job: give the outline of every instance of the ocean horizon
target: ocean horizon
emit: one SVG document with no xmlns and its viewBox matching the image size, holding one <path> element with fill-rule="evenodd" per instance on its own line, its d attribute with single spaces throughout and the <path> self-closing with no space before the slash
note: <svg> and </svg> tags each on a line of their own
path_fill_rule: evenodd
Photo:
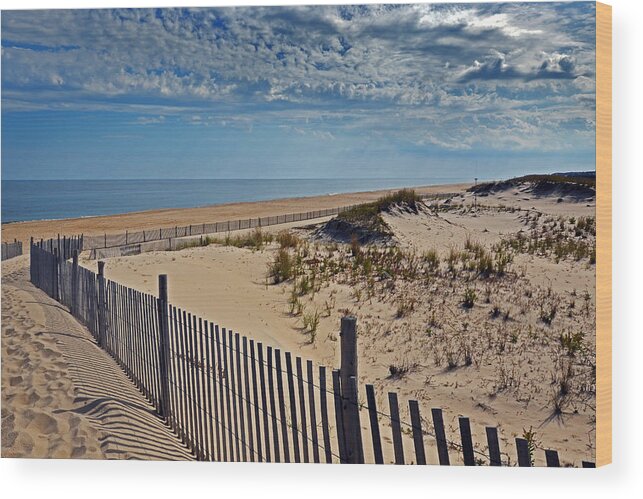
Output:
<svg viewBox="0 0 643 499">
<path fill-rule="evenodd" d="M 238 202 L 264 201 L 273 199 L 314 196 L 384 189 L 469 182 L 474 179 L 453 177 L 449 178 L 294 179 L 165 179 L 143 180 L 2 180 L 1 221 L 5 223 L 40 220 L 53 220 L 119 214 L 142 211 L 173 208 L 189 208 Z"/>
</svg>

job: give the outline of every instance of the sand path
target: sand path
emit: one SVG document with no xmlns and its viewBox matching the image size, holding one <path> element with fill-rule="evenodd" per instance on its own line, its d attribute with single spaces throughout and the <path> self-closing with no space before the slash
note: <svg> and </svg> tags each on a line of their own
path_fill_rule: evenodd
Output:
<svg viewBox="0 0 643 499">
<path fill-rule="evenodd" d="M 156 414 L 153 408 L 111 358 L 99 348 L 89 333 L 62 307 L 28 282 L 28 256 L 23 256 L 3 263 L 2 268 L 2 457 L 130 459 L 175 460 L 193 459 L 189 452 Z"/>
</svg>

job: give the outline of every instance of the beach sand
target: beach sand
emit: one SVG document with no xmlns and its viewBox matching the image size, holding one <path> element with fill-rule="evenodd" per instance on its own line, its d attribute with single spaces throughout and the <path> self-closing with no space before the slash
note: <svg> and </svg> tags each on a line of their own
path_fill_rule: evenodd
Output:
<svg viewBox="0 0 643 499">
<path fill-rule="evenodd" d="M 515 457 L 513 439 L 532 428 L 539 448 L 558 449 L 563 464 L 580 466 L 580 460 L 592 460 L 595 404 L 590 379 L 580 380 L 559 414 L 552 406 L 561 364 L 581 363 L 562 352 L 558 341 L 564 332 L 582 330 L 588 351 L 582 361 L 591 360 L 595 336 L 595 267 L 586 262 L 517 253 L 506 278 L 488 281 L 439 278 L 433 284 L 396 281 L 394 287 L 368 298 L 366 288 L 332 280 L 324 284 L 315 295 L 301 298 L 305 310 L 322 314 L 314 342 L 302 325 L 302 317 L 289 313 L 290 283 L 272 284 L 267 277 L 267 268 L 279 248 L 274 242 L 258 251 L 215 244 L 172 252 L 155 252 L 106 260 L 106 278 L 156 295 L 158 274 L 168 274 L 170 303 L 268 345 L 330 367 L 339 367 L 339 321 L 347 308 L 358 317 L 359 381 L 376 385 L 378 407 L 386 408 L 388 390 L 400 393 L 402 419 L 410 420 L 405 399 L 418 399 L 423 417 L 428 420 L 432 406 L 444 409 L 448 438 L 457 441 L 458 415 L 471 418 L 474 441 L 480 450 L 485 450 L 485 426 L 498 426 L 502 448 Z M 596 204 L 530 196 L 514 189 L 483 198 L 464 193 L 465 186 L 443 186 L 421 190 L 432 193 L 461 191 L 450 201 L 468 208 L 415 214 L 393 213 L 384 215 L 401 249 L 419 254 L 434 248 L 443 260 L 452 248 L 462 248 L 468 239 L 489 247 L 536 224 L 559 223 L 559 217 L 594 217 Z M 379 192 L 180 210 L 172 210 L 56 222 L 36 222 L 3 226 L 3 238 L 81 232 L 86 234 L 281 214 L 349 204 L 379 198 Z M 37 353 L 35 334 L 17 319 L 35 292 L 42 302 L 49 299 L 26 283 L 27 256 L 3 265 L 3 397 L 15 396 L 11 383 L 23 358 L 31 359 Z M 77 357 L 75 368 L 66 356 L 54 377 L 79 383 L 97 378 L 86 361 Z M 41 412 L 58 419 L 60 407 L 78 411 L 74 387 L 66 387 L 61 396 L 41 403 Z M 21 415 L 29 401 L 6 402 L 8 421 L 15 412 L 14 432 L 28 433 L 28 420 Z M 266 232 L 292 231 L 304 239 L 311 236 L 311 225 L 319 226 L 324 220 L 267 227 Z M 94 443 L 112 432 L 100 425 L 102 434 L 92 433 L 93 423 L 89 417 L 86 426 L 88 457 L 100 457 L 101 448 Z M 536 304 L 560 303 L 560 311 L 551 324 L 542 324 Z M 474 286 L 478 297 L 474 307 L 465 311 L 459 304 L 465 286 Z M 33 305 L 28 309 L 31 322 L 42 325 L 47 307 Z M 435 462 L 434 438 L 425 438 L 430 462 Z M 400 300 L 413 300 L 410 311 L 399 317 Z M 96 263 L 84 253 L 81 264 L 96 271 Z M 406 369 L 403 376 L 391 375 L 391 365 Z M 14 347 L 18 337 L 26 352 L 15 354 Z M 389 429 L 383 426 L 383 440 L 390 449 Z M 22 380 L 22 393 L 38 380 Z M 445 358 L 453 353 L 456 365 L 447 368 Z M 406 443 L 407 463 L 412 461 L 412 444 Z M 452 449 L 452 462 L 461 462 L 460 453 Z M 97 348 L 86 334 L 86 348 Z M 66 345 L 54 337 L 50 340 L 62 349 Z M 544 465 L 543 455 L 537 454 L 536 465 Z M 362 416 L 365 436 L 369 418 Z M 494 309 L 505 318 L 496 319 Z M 3 447 L 3 455 L 13 451 Z"/>
<path fill-rule="evenodd" d="M 68 314 L 60 305 L 29 283 L 28 255 L 2 262 L 2 457 L 115 459 L 182 460 L 193 459 L 188 451 L 155 413 L 152 407 L 112 359 L 98 347 L 89 333 Z"/>
<path fill-rule="evenodd" d="M 485 281 L 442 280 L 427 289 L 425 283 L 396 282 L 397 288 L 368 299 L 365 288 L 334 282 L 325 283 L 315 295 L 301 298 L 305 313 L 318 312 L 322 315 L 314 343 L 303 327 L 302 316 L 289 313 L 290 283 L 274 285 L 267 278 L 267 268 L 278 249 L 275 243 L 257 251 L 221 245 L 106 259 L 106 277 L 156 295 L 158 274 L 168 274 L 170 303 L 258 341 L 330 367 L 339 367 L 339 323 L 347 308 L 358 317 L 359 381 L 376 385 L 378 406 L 387 408 L 387 391 L 397 391 L 403 399 L 418 399 L 425 419 L 433 406 L 443 408 L 451 439 L 458 435 L 458 416 L 471 417 L 475 443 L 486 443 L 484 426 L 498 426 L 503 448 L 513 448 L 513 439 L 532 429 L 541 447 L 559 450 L 563 464 L 577 465 L 593 456 L 594 409 L 590 375 L 576 397 L 567 396 L 560 415 L 552 406 L 561 370 L 569 363 L 558 342 L 562 333 L 582 330 L 590 363 L 595 339 L 595 266 L 568 258 L 558 262 L 542 256 L 517 254 L 507 278 Z M 482 199 L 467 194 L 452 201 L 484 206 L 473 212 L 444 211 L 438 214 L 385 214 L 385 220 L 393 230 L 400 247 L 418 254 L 434 248 L 443 259 L 452 248 L 462 248 L 468 239 L 489 247 L 503 238 L 527 229 L 525 216 L 540 213 L 541 219 L 564 217 L 593 217 L 594 203 L 560 202 L 555 198 L 534 198 L 517 191 L 509 191 Z M 290 230 L 306 238 L 323 220 L 266 227 L 267 234 Z M 543 323 L 536 304 L 560 303 L 560 312 L 550 326 Z M 460 305 L 463 286 L 473 286 L 478 296 L 476 306 L 467 312 Z M 398 318 L 399 301 L 405 299 L 414 300 L 413 311 Z M 405 376 L 391 376 L 390 366 L 409 368 Z M 446 367 L 445 357 L 453 355 L 459 359 L 453 368 Z M 96 262 L 85 257 L 80 263 L 96 271 Z M 573 369 L 592 369 L 576 357 Z M 401 401 L 402 418 L 409 420 L 407 404 Z M 408 463 L 413 458 L 411 442 L 406 447 Z M 470 349 L 470 366 L 461 356 Z M 427 438 L 427 452 L 433 452 L 432 439 Z M 536 464 L 544 464 L 542 455 L 537 455 Z M 459 453 L 453 452 L 453 463 L 460 459 Z M 494 308 L 502 318 L 494 318 Z"/>
</svg>

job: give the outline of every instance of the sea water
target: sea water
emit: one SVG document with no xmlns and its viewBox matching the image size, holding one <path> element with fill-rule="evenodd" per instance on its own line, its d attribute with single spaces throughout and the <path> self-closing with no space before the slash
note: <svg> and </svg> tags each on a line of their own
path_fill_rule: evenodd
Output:
<svg viewBox="0 0 643 499">
<path fill-rule="evenodd" d="M 309 196 L 461 182 L 471 180 L 459 178 L 434 178 L 412 179 L 390 178 L 386 179 L 192 179 L 134 180 L 2 180 L 1 219 L 3 223 L 21 221 L 56 219 L 117 214 L 138 211 L 168 208 L 185 208 L 236 202 L 260 201 L 281 198 Z"/>
</svg>

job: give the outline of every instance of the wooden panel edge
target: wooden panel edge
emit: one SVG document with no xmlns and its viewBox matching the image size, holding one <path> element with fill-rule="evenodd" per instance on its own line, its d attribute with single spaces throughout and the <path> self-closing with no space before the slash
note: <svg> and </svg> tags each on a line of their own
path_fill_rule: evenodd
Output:
<svg viewBox="0 0 643 499">
<path fill-rule="evenodd" d="M 596 176 L 597 186 L 596 209 L 597 246 L 596 269 L 596 437 L 596 465 L 601 466 L 611 463 L 612 459 L 612 29 L 612 6 L 597 2 L 596 7 Z"/>
</svg>

